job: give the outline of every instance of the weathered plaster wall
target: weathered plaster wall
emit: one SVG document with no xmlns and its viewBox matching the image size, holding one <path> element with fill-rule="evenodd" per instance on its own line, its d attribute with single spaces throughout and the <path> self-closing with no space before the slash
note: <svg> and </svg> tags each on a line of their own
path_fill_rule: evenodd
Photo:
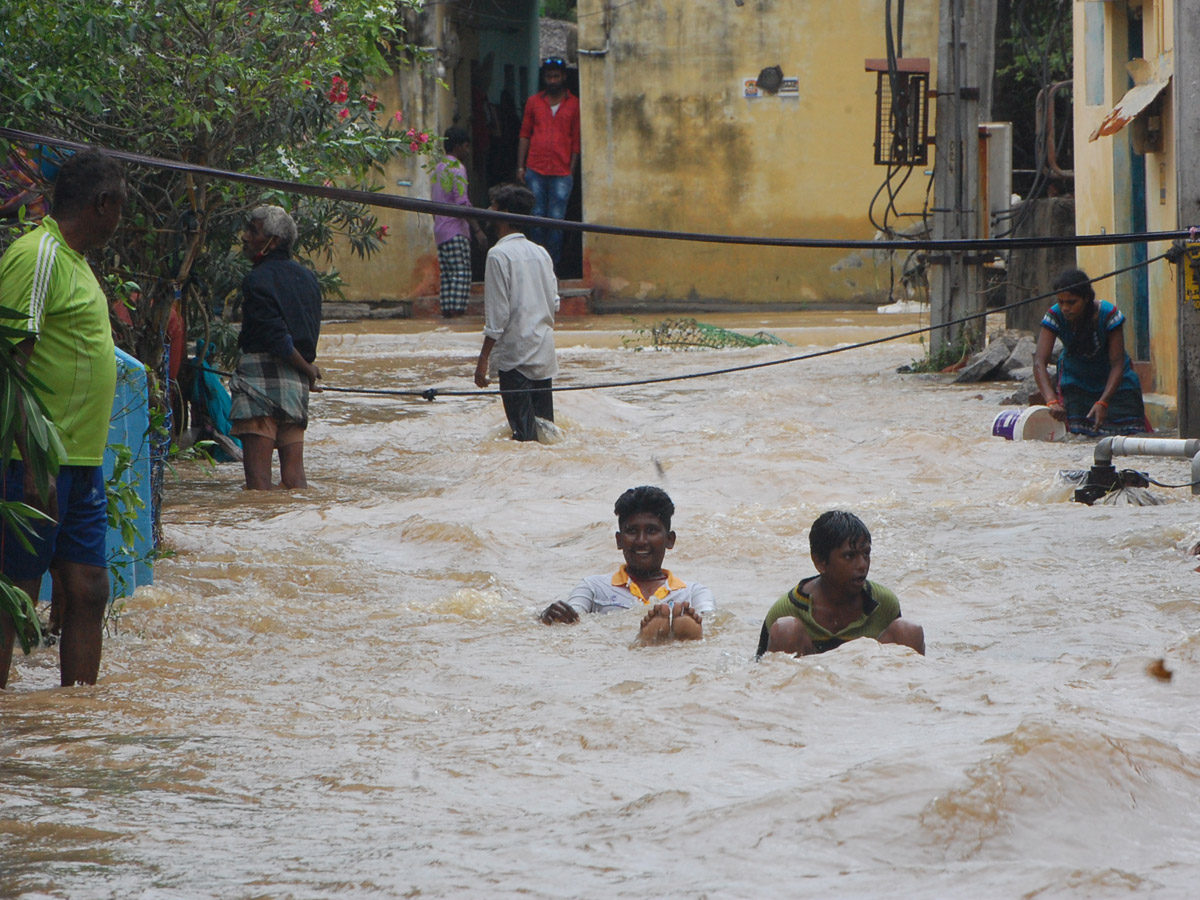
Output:
<svg viewBox="0 0 1200 900">
<path fill-rule="evenodd" d="M 1127 34 L 1129 2 L 1074 4 L 1074 83 L 1085 87 L 1075 92 L 1075 176 L 1077 233 L 1082 234 L 1114 233 L 1128 228 L 1128 203 L 1132 192 L 1129 148 L 1132 137 L 1131 127 L 1092 142 L 1087 139 L 1127 91 L 1129 84 L 1126 62 L 1128 58 Z M 1176 393 L 1178 354 L 1178 320 L 1175 270 L 1168 262 L 1160 261 L 1149 266 L 1149 337 L 1154 379 L 1145 389 L 1172 395 Z M 1164 92 L 1162 150 L 1132 159 L 1145 167 L 1147 230 L 1155 231 L 1176 229 L 1174 133 L 1169 86 Z M 1143 58 L 1156 62 L 1161 72 L 1171 71 L 1174 36 L 1172 2 L 1145 0 L 1143 7 Z M 1077 253 L 1078 264 L 1091 275 L 1101 274 L 1130 263 L 1128 251 L 1113 247 L 1080 247 Z M 1132 298 L 1128 295 L 1129 277 L 1106 281 L 1097 287 L 1097 294 L 1112 301 L 1132 320 Z M 1152 257 L 1164 252 L 1166 244 L 1150 244 L 1147 254 Z M 1132 328 L 1126 327 L 1126 342 L 1132 353 Z"/>
<path fill-rule="evenodd" d="M 495 0 L 483 11 L 450 3 L 432 4 L 410 24 L 408 39 L 418 46 L 435 49 L 431 64 L 402 69 L 375 88 L 385 110 L 403 110 L 405 125 L 440 137 L 451 124 L 471 130 L 472 63 L 491 54 L 492 66 L 489 94 L 493 102 L 499 101 L 503 66 L 510 63 L 526 67 L 536 87 L 537 55 L 537 0 Z M 438 270 L 432 216 L 377 207 L 376 214 L 389 233 L 383 250 L 365 261 L 353 255 L 344 244 L 333 260 L 347 283 L 345 290 L 347 300 L 391 300 L 433 295 L 438 291 Z M 430 198 L 430 177 L 415 160 L 404 157 L 389 164 L 380 180 L 384 192 L 422 199 Z M 469 192 L 475 205 L 486 206 L 486 184 L 474 169 Z"/>
<path fill-rule="evenodd" d="M 589 221 L 660 229 L 790 237 L 871 238 L 875 232 L 866 215 L 872 196 L 883 182 L 884 168 L 873 166 L 875 75 L 864 71 L 865 58 L 885 56 L 884 5 L 876 0 L 804 3 L 769 0 L 657 0 L 628 4 L 599 0 L 579 0 L 580 49 L 610 48 L 606 56 L 580 57 L 585 218 Z M 585 240 L 585 268 L 596 286 L 611 296 L 652 300 L 709 299 L 754 302 L 837 300 L 878 296 L 887 286 L 887 270 L 870 262 L 838 265 L 847 252 L 746 248 L 589 235 Z M 936 58 L 937 3 L 907 3 L 903 55 Z M 799 98 L 744 99 L 741 82 L 773 64 L 799 80 Z M 902 211 L 921 211 L 926 177 L 917 169 L 897 204 Z"/>
<path fill-rule="evenodd" d="M 379 207 L 374 209 L 381 225 L 388 228 L 383 250 L 364 260 L 354 255 L 346 244 L 340 245 L 333 261 L 346 283 L 344 291 L 347 300 L 388 300 L 437 293 L 437 261 L 431 216 Z M 437 84 L 437 72 L 426 67 L 403 68 L 375 87 L 382 107 L 389 114 L 401 109 L 405 126 L 439 133 L 441 102 L 453 109 L 453 97 Z M 430 196 L 429 176 L 414 159 L 405 157 L 392 161 L 379 178 L 383 193 L 426 199 Z M 441 7 L 435 7 L 436 13 L 423 18 L 409 35 L 416 44 L 430 46 L 440 30 Z"/>
<path fill-rule="evenodd" d="M 1154 362 L 1154 392 L 1173 395 L 1177 393 L 1178 369 L 1178 290 L 1175 267 L 1164 260 L 1150 266 L 1150 340 L 1151 358 Z M 1146 155 L 1147 183 L 1147 226 L 1150 231 L 1174 230 L 1178 227 L 1175 154 L 1175 133 L 1171 85 L 1163 92 L 1163 151 Z M 1147 52 L 1160 56 L 1159 66 L 1173 69 L 1174 26 L 1174 4 L 1162 0 L 1145 5 Z M 1152 258 L 1169 249 L 1167 243 L 1149 244 L 1148 253 Z"/>
<path fill-rule="evenodd" d="M 1090 143 L 1087 138 L 1100 124 L 1115 102 L 1124 92 L 1125 70 L 1112 64 L 1115 54 L 1113 48 L 1114 32 L 1123 49 L 1124 24 L 1119 29 L 1111 10 L 1118 4 L 1096 3 L 1077 3 L 1074 8 L 1074 85 L 1085 85 L 1084 90 L 1076 90 L 1074 111 L 1076 210 L 1077 234 L 1099 234 L 1113 231 L 1115 219 L 1114 138 L 1104 138 Z M 1077 252 L 1077 263 L 1086 271 L 1098 274 L 1115 269 L 1115 253 L 1111 247 L 1081 247 Z M 1124 140 L 1125 136 L 1118 132 L 1117 139 Z"/>
</svg>

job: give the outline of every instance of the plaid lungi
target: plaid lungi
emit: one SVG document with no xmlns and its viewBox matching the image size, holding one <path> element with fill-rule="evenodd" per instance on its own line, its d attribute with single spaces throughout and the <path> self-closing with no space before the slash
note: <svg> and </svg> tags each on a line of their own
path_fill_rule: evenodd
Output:
<svg viewBox="0 0 1200 900">
<path fill-rule="evenodd" d="M 460 314 L 466 311 L 471 284 L 471 262 L 470 247 L 468 238 L 459 234 L 437 246 L 440 271 L 440 297 L 441 315 Z"/>
<path fill-rule="evenodd" d="M 230 382 L 232 401 L 231 417 L 234 421 L 264 416 L 306 428 L 309 393 L 309 380 L 292 366 L 267 353 L 247 353 L 241 355 L 237 368 Z"/>
</svg>

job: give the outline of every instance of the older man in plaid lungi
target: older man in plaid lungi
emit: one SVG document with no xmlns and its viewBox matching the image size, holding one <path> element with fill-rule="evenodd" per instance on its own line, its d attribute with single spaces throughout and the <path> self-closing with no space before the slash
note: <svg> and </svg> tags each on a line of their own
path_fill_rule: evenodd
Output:
<svg viewBox="0 0 1200 900">
<path fill-rule="evenodd" d="M 471 255 L 468 234 L 473 231 L 479 246 L 486 246 L 486 237 L 477 224 L 464 218 L 445 216 L 434 216 L 434 229 L 440 272 L 440 303 L 442 316 L 448 318 L 460 316 L 466 312 L 471 283 Z M 431 183 L 431 197 L 432 201 L 472 208 L 467 192 L 467 172 L 462 160 L 466 159 L 470 145 L 469 137 L 464 129 L 454 126 L 447 130 L 444 141 L 447 158 L 437 166 Z"/>
<path fill-rule="evenodd" d="M 270 490 L 272 486 L 272 460 L 277 449 L 280 463 L 280 487 L 297 490 L 308 486 L 302 460 L 309 394 L 322 374 L 314 363 L 320 331 L 322 301 L 319 283 L 313 271 L 290 258 L 297 239 L 297 227 L 289 214 L 278 206 L 260 206 L 251 211 L 242 239 L 243 253 L 254 265 L 243 281 L 243 322 L 239 338 L 240 360 L 231 383 L 233 434 L 241 439 L 247 490 Z"/>
</svg>

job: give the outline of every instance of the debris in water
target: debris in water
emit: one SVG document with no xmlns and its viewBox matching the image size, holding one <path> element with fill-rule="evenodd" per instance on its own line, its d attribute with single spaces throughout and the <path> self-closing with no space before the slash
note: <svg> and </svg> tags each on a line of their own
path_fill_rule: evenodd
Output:
<svg viewBox="0 0 1200 900">
<path fill-rule="evenodd" d="M 1173 678 L 1173 672 L 1166 667 L 1164 659 L 1160 658 L 1150 663 L 1147 669 L 1147 673 L 1158 680 L 1168 682 Z"/>
<path fill-rule="evenodd" d="M 1126 486 L 1111 492 L 1100 501 L 1103 506 L 1143 506 L 1162 505 L 1165 501 L 1158 495 L 1143 487 L 1130 487 Z"/>
<path fill-rule="evenodd" d="M 714 349 L 768 345 L 786 345 L 787 342 L 765 331 L 760 331 L 752 335 L 746 335 L 689 318 L 665 319 L 648 329 L 651 345 L 656 348 L 688 349 L 693 348 Z M 647 329 L 636 329 L 645 334 Z"/>
</svg>

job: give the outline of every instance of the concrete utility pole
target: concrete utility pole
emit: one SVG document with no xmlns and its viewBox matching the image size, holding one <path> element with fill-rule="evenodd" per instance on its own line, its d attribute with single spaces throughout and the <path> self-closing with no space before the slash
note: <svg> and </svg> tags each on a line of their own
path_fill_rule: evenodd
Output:
<svg viewBox="0 0 1200 900">
<path fill-rule="evenodd" d="M 990 121 L 996 15 L 996 0 L 940 0 L 937 88 L 933 239 L 957 240 L 979 238 L 981 215 L 987 215 L 987 197 L 980 194 L 978 124 Z M 931 281 L 931 324 L 937 326 L 983 310 L 984 299 L 978 253 L 931 254 L 930 261 L 936 263 Z M 959 338 L 963 325 L 941 327 L 931 333 L 931 351 L 936 352 Z"/>
<path fill-rule="evenodd" d="M 1182 228 L 1200 225 L 1200 157 L 1195 150 L 1200 136 L 1200 5 L 1193 0 L 1174 0 L 1174 59 L 1173 96 L 1177 206 L 1177 226 Z M 1178 267 L 1177 280 L 1179 288 L 1179 352 L 1177 410 L 1179 435 L 1183 438 L 1200 438 L 1200 269 L 1200 253 L 1189 252 Z M 1189 244 L 1189 251 L 1198 250 L 1197 245 Z"/>
</svg>

